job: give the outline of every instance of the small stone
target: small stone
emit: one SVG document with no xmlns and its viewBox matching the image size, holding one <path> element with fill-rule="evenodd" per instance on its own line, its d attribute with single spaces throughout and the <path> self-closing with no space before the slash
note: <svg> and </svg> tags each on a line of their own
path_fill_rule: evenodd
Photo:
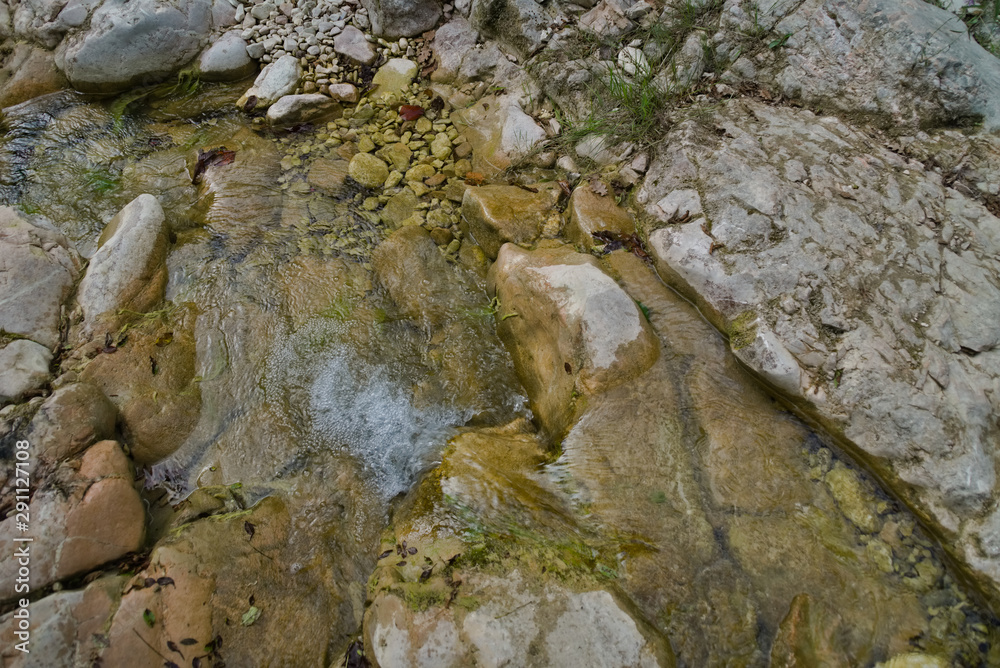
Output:
<svg viewBox="0 0 1000 668">
<path fill-rule="evenodd" d="M 351 159 L 348 170 L 349 176 L 363 186 L 369 188 L 382 187 L 389 175 L 389 170 L 385 162 L 367 152 L 362 152 L 357 154 Z"/>
</svg>

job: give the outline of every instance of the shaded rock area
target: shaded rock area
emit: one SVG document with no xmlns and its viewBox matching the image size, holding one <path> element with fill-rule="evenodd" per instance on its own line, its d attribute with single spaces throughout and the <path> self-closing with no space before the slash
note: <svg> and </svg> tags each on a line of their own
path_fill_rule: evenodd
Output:
<svg viewBox="0 0 1000 668">
<path fill-rule="evenodd" d="M 49 375 L 49 366 L 52 360 L 52 353 L 40 344 L 24 339 L 19 339 L 10 342 L 0 350 L 0 404 L 19 402 L 29 393 L 38 389 L 47 382 Z"/>
</svg>

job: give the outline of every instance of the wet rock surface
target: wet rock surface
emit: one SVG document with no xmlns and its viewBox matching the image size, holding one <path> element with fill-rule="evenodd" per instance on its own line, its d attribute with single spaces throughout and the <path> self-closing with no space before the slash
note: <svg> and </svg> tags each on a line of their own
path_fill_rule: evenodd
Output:
<svg viewBox="0 0 1000 668">
<path fill-rule="evenodd" d="M 963 34 L 961 44 L 933 26 L 944 10 L 914 3 L 751 5 L 735 2 L 659 7 L 640 1 L 428 3 L 405 15 L 393 3 L 268 2 L 160 3 L 129 29 L 112 3 L 0 6 L 0 34 L 58 50 L 0 50 L 11 95 L 31 97 L 66 85 L 45 74 L 67 54 L 108 45 L 107 34 L 163 24 L 163 56 L 138 64 L 146 44 L 122 52 L 124 76 L 143 70 L 141 84 L 105 101 L 60 92 L 5 110 L 0 155 L 0 201 L 10 206 L 2 254 L 58 286 L 4 303 L 0 358 L 15 344 L 37 354 L 30 384 L 0 410 L 0 535 L 16 538 L 19 442 L 29 443 L 31 530 L 42 548 L 31 606 L 37 642 L 27 665 L 347 665 L 509 665 L 993 665 L 1000 626 L 967 585 L 969 574 L 992 601 L 999 541 L 993 489 L 993 239 L 1000 160 L 991 128 L 995 61 Z M 109 249 L 123 206 L 159 202 L 155 272 L 96 291 L 80 279 L 79 247 L 95 277 L 138 266 L 136 252 Z M 958 17 L 984 16 L 972 32 L 989 47 L 989 6 L 952 8 Z M 15 601 L 3 599 L 0 636 L 13 639 Z M 182 36 L 176 24 L 206 10 L 210 18 Z M 256 81 L 214 82 L 270 65 Z M 699 306 L 710 322 L 661 282 L 660 276 Z M 196 42 L 186 63 L 163 64 Z M 10 330 L 25 313 L 43 323 Z M 91 317 L 99 299 L 109 299 L 104 319 Z M 828 430 L 812 431 L 788 407 Z"/>
<path fill-rule="evenodd" d="M 729 103 L 715 120 L 727 132 L 710 150 L 695 148 L 696 125 L 690 123 L 676 131 L 681 149 L 653 165 L 639 197 L 654 218 L 649 243 L 664 276 L 693 297 L 715 324 L 730 334 L 730 346 L 742 360 L 784 392 L 809 402 L 810 410 L 875 461 L 883 473 L 900 481 L 899 491 L 948 531 L 975 541 L 975 519 L 989 512 L 996 475 L 990 453 L 996 427 L 988 416 L 993 414 L 995 341 L 989 326 L 1000 303 L 1000 282 L 988 257 L 1000 221 L 976 199 L 943 184 L 939 175 L 887 149 L 876 147 L 835 119 L 754 104 Z"/>
</svg>

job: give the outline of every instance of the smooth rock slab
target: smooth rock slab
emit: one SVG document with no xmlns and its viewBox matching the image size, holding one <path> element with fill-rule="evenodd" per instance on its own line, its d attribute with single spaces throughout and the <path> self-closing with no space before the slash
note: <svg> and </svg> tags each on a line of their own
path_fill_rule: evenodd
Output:
<svg viewBox="0 0 1000 668">
<path fill-rule="evenodd" d="M 659 356 L 659 344 L 634 300 L 601 270 L 593 256 L 580 254 L 567 247 L 528 252 L 512 244 L 504 244 L 486 280 L 500 304 L 497 314 L 498 333 L 513 357 L 515 367 L 531 401 L 532 410 L 547 433 L 558 438 L 569 425 L 573 415 L 573 394 L 594 394 L 605 391 L 636 377 L 651 366 Z"/>
<path fill-rule="evenodd" d="M 237 102 L 237 106 L 242 109 L 247 109 L 250 98 L 255 98 L 254 104 L 251 108 L 266 108 L 282 97 L 293 93 L 298 85 L 302 75 L 302 70 L 298 59 L 290 55 L 285 55 L 265 67 L 258 76 L 253 85 Z"/>
<path fill-rule="evenodd" d="M 250 75 L 256 70 L 257 65 L 250 57 L 247 51 L 248 44 L 236 30 L 225 34 L 204 51 L 199 58 L 199 66 L 200 76 L 207 81 L 222 81 L 237 80 Z"/>
<path fill-rule="evenodd" d="M 12 208 L 0 206 L 0 330 L 27 337 L 53 350 L 60 340 L 59 328 L 62 306 L 69 296 L 73 284 L 79 275 L 80 259 L 68 240 L 53 228 L 33 224 Z"/>
<path fill-rule="evenodd" d="M 855 446 L 904 497 L 945 536 L 962 537 L 959 559 L 996 598 L 1000 595 L 1000 553 L 979 542 L 997 501 L 995 451 L 1000 435 L 994 416 L 1000 411 L 1000 329 L 1000 274 L 993 259 L 1000 250 L 1000 221 L 975 199 L 943 184 L 940 175 L 881 147 L 832 118 L 818 118 L 808 111 L 773 108 L 751 102 L 728 102 L 711 121 L 727 132 L 710 140 L 692 123 L 682 124 L 666 138 L 675 149 L 655 160 L 637 197 L 658 225 L 648 236 L 661 276 L 694 300 L 717 327 L 729 334 L 731 346 L 759 375 L 801 403 L 804 409 Z M 671 222 L 673 214 L 691 213 L 683 223 Z"/>
<path fill-rule="evenodd" d="M 26 394 L 43 386 L 49 378 L 49 366 L 52 360 L 52 353 L 42 345 L 26 339 L 19 339 L 11 342 L 0 350 L 0 404 L 20 401 Z"/>
<path fill-rule="evenodd" d="M 106 226 L 99 249 L 91 259 L 87 272 L 79 287 L 77 298 L 83 310 L 85 319 L 92 324 L 102 314 L 123 309 L 141 313 L 158 304 L 163 298 L 167 278 L 166 257 L 168 241 L 163 210 L 154 196 L 144 193 L 128 204 Z"/>
</svg>

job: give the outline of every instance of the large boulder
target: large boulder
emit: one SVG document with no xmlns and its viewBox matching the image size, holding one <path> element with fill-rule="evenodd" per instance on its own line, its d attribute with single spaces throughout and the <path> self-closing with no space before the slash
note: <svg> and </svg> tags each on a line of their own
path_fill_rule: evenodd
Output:
<svg viewBox="0 0 1000 668">
<path fill-rule="evenodd" d="M 537 188 L 523 189 L 516 186 L 494 185 L 468 188 L 463 195 L 462 213 L 475 239 L 489 257 L 496 258 L 502 245 L 507 242 L 520 243 L 531 243 L 540 237 L 547 226 L 558 228 L 561 220 L 555 206 L 560 196 L 560 188 L 553 184 L 540 184 Z"/>
<path fill-rule="evenodd" d="M 116 408 L 101 390 L 87 383 L 71 383 L 61 387 L 45 400 L 31 421 L 28 432 L 28 439 L 31 443 L 39 460 L 51 463 L 75 456 L 97 441 L 114 437 L 117 418 Z"/>
<path fill-rule="evenodd" d="M 760 16 L 747 15 L 743 4 L 730 0 L 722 23 L 743 32 L 755 23 L 788 38 L 776 59 L 765 59 L 760 67 L 747 55 L 737 60 L 730 72 L 734 80 L 750 80 L 775 86 L 785 95 L 818 106 L 828 106 L 853 114 L 867 115 L 888 126 L 902 123 L 912 126 L 951 124 L 983 117 L 985 129 L 1000 130 L 1000 61 L 967 35 L 967 28 L 953 13 L 921 0 L 810 0 L 800 5 L 777 3 Z M 793 6 L 795 11 L 781 18 Z"/>
<path fill-rule="evenodd" d="M 546 433 L 558 438 L 569 425 L 574 415 L 576 396 L 602 392 L 635 378 L 651 366 L 659 354 L 659 346 L 639 307 L 599 266 L 593 256 L 580 254 L 567 247 L 528 252 L 512 244 L 504 244 L 490 272 L 487 280 L 499 303 L 496 315 L 499 335 L 510 351 L 534 412 Z"/>
<path fill-rule="evenodd" d="M 57 52 L 57 63 L 75 88 L 88 93 L 117 93 L 135 85 L 154 83 L 167 77 L 198 54 L 212 29 L 212 3 L 208 0 L 107 0 L 93 14 L 88 28 L 65 39 Z"/>
<path fill-rule="evenodd" d="M 470 23 L 484 38 L 498 42 L 514 52 L 520 59 L 527 59 L 542 47 L 547 34 L 547 30 L 554 17 L 549 15 L 548 10 L 559 7 L 555 3 L 544 5 L 533 0 L 473 0 L 469 17 Z"/>
<path fill-rule="evenodd" d="M 442 16 L 443 8 L 441 0 L 362 0 L 361 4 L 367 9 L 373 33 L 378 36 L 391 39 L 418 35 L 432 29 Z"/>
<path fill-rule="evenodd" d="M 938 530 L 959 541 L 950 548 L 991 592 L 1000 596 L 1000 551 L 991 547 L 995 521 L 997 422 L 1000 368 L 1000 275 L 993 260 L 1000 248 L 1000 220 L 973 196 L 976 186 L 944 181 L 941 175 L 876 144 L 834 118 L 817 118 L 812 112 L 733 101 L 719 108 L 711 122 L 723 131 L 711 138 L 696 123 L 683 123 L 666 138 L 675 149 L 655 161 L 637 197 L 657 226 L 648 239 L 662 276 L 696 302 L 715 325 L 729 334 L 730 347 L 749 367 L 856 449 Z M 985 142 L 977 150 L 998 153 Z M 997 180 L 986 171 L 983 183 Z"/>
<path fill-rule="evenodd" d="M 163 297 L 167 279 L 166 257 L 168 241 L 163 210 L 154 196 L 144 193 L 124 207 L 108 224 L 102 234 L 99 249 L 91 259 L 87 272 L 79 287 L 77 298 L 88 324 L 92 326 L 101 315 L 122 309 L 142 313 L 159 303 Z"/>
<path fill-rule="evenodd" d="M 0 330 L 31 339 L 53 350 L 60 341 L 60 322 L 63 306 L 79 274 L 80 258 L 66 238 L 51 226 L 40 220 L 38 225 L 28 221 L 17 211 L 8 207 L 0 207 Z"/>
<path fill-rule="evenodd" d="M 29 504 L 31 547 L 30 588 L 36 590 L 56 581 L 88 571 L 140 548 L 145 535 L 145 508 L 133 484 L 131 465 L 117 442 L 102 441 L 89 449 L 79 460 L 61 465 L 42 483 Z M 0 524 L 0 545 L 10 554 L 14 553 L 17 538 L 24 535 L 16 526 L 16 517 L 12 514 Z M 17 559 L 6 559 L 0 565 L 0 580 L 7 599 L 15 595 L 14 586 L 18 571 Z"/>
</svg>

